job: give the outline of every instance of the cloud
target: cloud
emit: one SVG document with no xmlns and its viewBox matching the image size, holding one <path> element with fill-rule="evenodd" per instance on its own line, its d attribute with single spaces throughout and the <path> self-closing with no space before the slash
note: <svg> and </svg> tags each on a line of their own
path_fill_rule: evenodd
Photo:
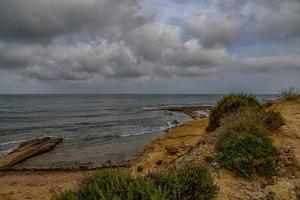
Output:
<svg viewBox="0 0 300 200">
<path fill-rule="evenodd" d="M 291 54 L 292 55 L 278 56 L 262 57 L 258 58 L 256 57 L 240 58 L 236 58 L 232 59 L 232 63 L 241 70 L 252 70 L 261 73 L 274 73 L 279 71 L 296 70 L 300 70 L 300 59 L 299 55 Z"/>
<path fill-rule="evenodd" d="M 233 18 L 226 17 L 219 19 L 215 19 L 211 20 L 206 16 L 197 16 L 189 18 L 186 22 L 186 30 L 196 35 L 204 46 L 208 47 L 219 46 L 227 46 L 233 43 L 233 42 L 237 42 L 239 38 L 240 29 L 240 25 L 238 20 Z"/>
<path fill-rule="evenodd" d="M 144 5 L 142 0 L 2 0 L 0 4 L 0 71 L 18 76 L 23 79 L 53 82 L 59 81 L 71 83 L 103 82 L 128 80 L 153 81 L 168 78 L 215 76 L 227 70 L 227 74 L 250 70 L 256 73 L 268 73 L 282 71 L 300 70 L 300 62 L 297 53 L 286 52 L 279 55 L 262 55 L 255 57 L 248 55 L 241 57 L 235 54 L 233 46 L 252 48 L 252 43 L 285 43 L 289 41 L 300 40 L 300 3 L 296 0 L 221 0 L 204 1 L 201 5 L 201 9 L 207 7 L 204 11 L 194 12 L 198 8 L 186 9 L 184 15 L 174 14 L 176 18 L 182 17 L 183 24 L 177 23 L 168 23 L 173 20 L 160 20 L 152 16 Z M 175 3 L 174 10 L 186 5 L 177 1 L 167 1 L 167 4 Z M 190 0 L 188 4 L 194 6 L 200 3 Z M 169 12 L 166 16 L 172 17 L 173 12 Z"/>
<path fill-rule="evenodd" d="M 138 1 L 134 0 L 50 0 L 2 0 L 0 8 L 0 35 L 2 39 L 18 40 L 34 42 L 35 41 L 47 41 L 55 37 L 67 34 L 74 33 L 87 32 L 91 34 L 95 33 L 104 37 L 119 37 L 124 32 L 144 23 L 146 18 L 140 8 Z"/>
<path fill-rule="evenodd" d="M 181 32 L 181 28 L 177 26 L 160 23 L 149 23 L 131 31 L 127 36 L 126 40 L 132 47 L 135 52 L 139 54 L 144 60 L 149 61 L 156 61 L 160 62 L 163 51 L 167 49 L 175 49 L 180 47 L 181 43 L 180 38 Z"/>
<path fill-rule="evenodd" d="M 49 45 L 27 44 L 6 44 L 0 51 L 1 68 L 12 71 L 27 79 L 50 80 L 58 80 L 74 82 L 78 81 L 81 82 L 98 81 L 127 78 L 132 79 L 154 79 L 158 77 L 165 77 L 188 76 L 206 75 L 214 72 L 219 69 L 219 64 L 228 62 L 228 55 L 224 49 L 208 49 L 202 48 L 197 40 L 193 40 L 183 43 L 179 43 L 179 35 L 173 36 L 174 32 L 168 30 L 168 26 L 166 31 L 157 31 L 155 36 L 149 37 L 154 39 L 155 45 L 147 45 L 149 41 L 145 43 L 136 43 L 132 46 L 123 41 L 115 42 L 110 42 L 106 40 L 96 41 L 90 41 L 90 43 L 79 43 L 71 45 L 65 45 L 53 44 Z M 173 38 L 177 43 L 177 45 L 168 42 L 160 44 L 157 39 L 161 37 Z"/>
<path fill-rule="evenodd" d="M 282 42 L 300 38 L 300 1 L 298 0 L 249 0 L 218 0 L 217 4 L 220 11 L 219 12 L 225 15 L 239 19 L 242 23 L 243 30 L 243 34 L 250 37 L 255 40 L 265 41 Z"/>
</svg>

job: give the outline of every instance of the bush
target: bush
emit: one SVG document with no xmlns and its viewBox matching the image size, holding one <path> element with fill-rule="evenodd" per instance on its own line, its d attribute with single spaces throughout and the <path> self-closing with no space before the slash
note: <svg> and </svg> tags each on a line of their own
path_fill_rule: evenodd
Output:
<svg viewBox="0 0 300 200">
<path fill-rule="evenodd" d="M 259 126 L 251 125 L 246 125 L 240 124 L 226 129 L 223 133 L 223 137 L 217 143 L 216 147 L 218 154 L 219 163 L 224 167 L 237 173 L 238 175 L 246 177 L 251 177 L 256 175 L 260 175 L 269 177 L 276 174 L 275 166 L 274 164 L 277 157 L 277 152 L 271 141 L 267 136 L 269 131 L 265 128 Z"/>
<path fill-rule="evenodd" d="M 245 107 L 234 113 L 229 114 L 222 118 L 221 121 L 221 126 L 227 128 L 234 126 L 240 125 L 262 127 L 267 129 L 271 132 L 277 131 L 280 127 L 284 125 L 285 121 L 281 114 L 278 112 L 271 111 L 267 112 L 260 108 L 254 107 Z"/>
<path fill-rule="evenodd" d="M 154 184 L 159 185 L 163 188 L 167 188 L 168 192 L 167 199 L 170 200 L 204 200 L 213 199 L 217 196 L 218 187 L 214 183 L 213 179 L 208 172 L 206 168 L 201 167 L 197 166 L 191 166 L 184 169 L 171 171 L 164 175 L 163 176 L 154 174 L 150 175 L 151 179 L 156 183 Z"/>
<path fill-rule="evenodd" d="M 283 100 L 293 100 L 297 99 L 300 95 L 298 92 L 296 92 L 294 87 L 290 87 L 292 88 L 282 90 L 280 93 L 280 98 Z"/>
<path fill-rule="evenodd" d="M 260 105 L 256 98 L 247 94 L 231 94 L 224 97 L 219 101 L 218 101 L 217 105 L 211 112 L 211 113 L 209 117 L 209 124 L 206 130 L 209 131 L 213 131 L 217 128 L 220 127 L 221 118 L 229 114 L 237 111 L 241 108 L 246 107 L 260 107 Z"/>
<path fill-rule="evenodd" d="M 213 179 L 206 169 L 198 166 L 193 166 L 185 169 L 169 172 L 163 175 L 151 174 L 145 177 L 140 177 L 134 178 L 128 175 L 115 171 L 107 171 L 99 172 L 94 175 L 84 179 L 76 191 L 70 191 L 59 195 L 55 194 L 52 199 L 59 200 L 134 200 L 209 200 L 215 198 L 218 190 L 217 186 L 214 184 Z"/>
<path fill-rule="evenodd" d="M 270 112 L 265 112 L 263 116 L 262 117 L 263 124 L 267 129 L 271 131 L 275 131 L 277 130 L 285 124 L 285 121 L 281 114 L 278 112 L 272 111 L 268 111 Z"/>
</svg>

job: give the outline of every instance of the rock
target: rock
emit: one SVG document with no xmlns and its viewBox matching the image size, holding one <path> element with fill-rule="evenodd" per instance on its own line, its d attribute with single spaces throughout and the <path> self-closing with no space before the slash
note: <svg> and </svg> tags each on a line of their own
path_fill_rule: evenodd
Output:
<svg viewBox="0 0 300 200">
<path fill-rule="evenodd" d="M 170 145 L 166 145 L 168 146 L 165 146 L 165 150 L 170 154 L 172 154 L 170 155 L 174 154 L 178 153 L 178 149 L 175 147 Z"/>
<path fill-rule="evenodd" d="M 251 199 L 256 200 L 266 200 L 266 196 L 267 198 L 266 194 L 265 194 L 262 192 L 253 192 L 251 196 Z"/>
<path fill-rule="evenodd" d="M 278 197 L 284 200 L 295 200 L 297 199 L 294 191 L 295 190 L 295 186 L 292 183 L 284 181 L 278 181 L 276 184 L 267 186 L 265 189 L 267 191 L 273 194 L 273 195 Z"/>
<path fill-rule="evenodd" d="M 178 125 L 179 123 L 179 121 L 175 119 L 172 121 L 173 126 L 174 125 Z"/>
<path fill-rule="evenodd" d="M 0 170 L 4 170 L 8 169 L 12 166 L 23 161 L 24 161 L 29 158 L 49 151 L 53 149 L 56 145 L 62 142 L 64 140 L 61 138 L 54 138 L 47 137 L 43 138 L 40 138 L 27 141 L 21 144 L 18 148 L 0 159 Z"/>
</svg>

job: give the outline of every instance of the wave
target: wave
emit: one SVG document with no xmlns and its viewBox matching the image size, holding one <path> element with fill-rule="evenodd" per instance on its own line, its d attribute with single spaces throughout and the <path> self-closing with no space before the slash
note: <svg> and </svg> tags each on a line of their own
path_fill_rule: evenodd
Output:
<svg viewBox="0 0 300 200">
<path fill-rule="evenodd" d="M 0 146 L 3 146 L 8 145 L 21 143 L 25 141 L 26 140 L 14 140 L 12 141 L 0 143 Z"/>
<path fill-rule="evenodd" d="M 17 148 L 21 143 L 25 142 L 25 140 L 14 140 L 12 141 L 0 143 L 0 155 L 5 155 L 11 152 Z"/>
<path fill-rule="evenodd" d="M 120 134 L 119 137 L 127 137 L 136 136 L 148 134 L 157 133 L 164 131 L 171 128 L 173 128 L 177 125 L 172 124 L 171 120 L 170 122 L 168 122 L 170 121 L 166 122 L 166 126 L 160 126 L 155 129 L 148 130 L 142 131 L 133 132 L 124 134 Z"/>
<path fill-rule="evenodd" d="M 215 105 L 212 103 L 210 104 L 177 104 L 163 105 L 147 106 L 146 106 L 139 108 L 143 111 L 161 110 L 166 110 L 172 108 L 179 108 L 183 107 L 181 108 L 188 107 L 209 107 Z"/>
<path fill-rule="evenodd" d="M 143 111 L 155 110 L 162 109 L 157 106 L 146 106 L 144 107 L 139 108 Z"/>
<path fill-rule="evenodd" d="M 98 136 L 100 135 L 94 135 L 88 136 L 82 139 L 85 141 L 89 141 L 97 139 L 101 139 L 108 140 L 116 138 L 120 138 L 121 136 L 113 134 L 114 135 L 104 135 Z"/>
</svg>

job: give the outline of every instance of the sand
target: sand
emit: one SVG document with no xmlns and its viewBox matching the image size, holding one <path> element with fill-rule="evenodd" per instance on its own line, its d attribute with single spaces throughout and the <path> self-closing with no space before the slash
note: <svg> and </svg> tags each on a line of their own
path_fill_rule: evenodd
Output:
<svg viewBox="0 0 300 200">
<path fill-rule="evenodd" d="M 129 170 L 132 175 L 142 175 L 152 171 L 162 172 L 165 170 L 179 168 L 189 163 L 200 164 L 207 164 L 207 158 L 215 155 L 215 151 L 214 146 L 218 136 L 218 132 L 212 133 L 208 133 L 205 131 L 208 121 L 207 119 L 196 119 L 172 129 L 146 146 L 136 162 L 134 162 Z M 65 171 L 23 172 L 14 172 L 2 172 L 0 178 L 0 199 L 6 200 L 31 199 L 42 200 L 50 199 L 52 191 L 58 192 L 74 188 L 87 171 L 79 171 L 69 172 Z M 290 196 L 290 190 L 286 187 L 294 188 L 300 184 L 300 176 L 298 168 L 292 168 L 293 172 L 293 176 L 284 176 L 278 177 L 278 180 L 272 183 L 267 183 L 261 179 L 248 180 L 237 177 L 228 171 L 218 167 L 216 163 L 212 161 L 209 165 L 211 173 L 214 175 L 216 183 L 220 188 L 219 194 L 217 200 L 230 199 L 252 199 L 259 196 L 261 190 L 274 190 L 284 199 L 292 199 L 295 197 Z M 300 98 L 295 101 L 275 101 L 269 109 L 281 112 L 286 120 L 286 125 L 279 131 L 272 136 L 273 141 L 277 148 L 284 148 L 289 147 L 294 155 L 293 166 L 300 166 Z M 176 149 L 176 153 L 172 154 L 168 153 L 166 146 L 168 146 Z M 248 187 L 252 188 L 257 186 L 259 190 L 249 192 Z M 259 195 L 252 198 L 251 195 Z M 138 171 L 138 167 L 143 170 Z"/>
</svg>

